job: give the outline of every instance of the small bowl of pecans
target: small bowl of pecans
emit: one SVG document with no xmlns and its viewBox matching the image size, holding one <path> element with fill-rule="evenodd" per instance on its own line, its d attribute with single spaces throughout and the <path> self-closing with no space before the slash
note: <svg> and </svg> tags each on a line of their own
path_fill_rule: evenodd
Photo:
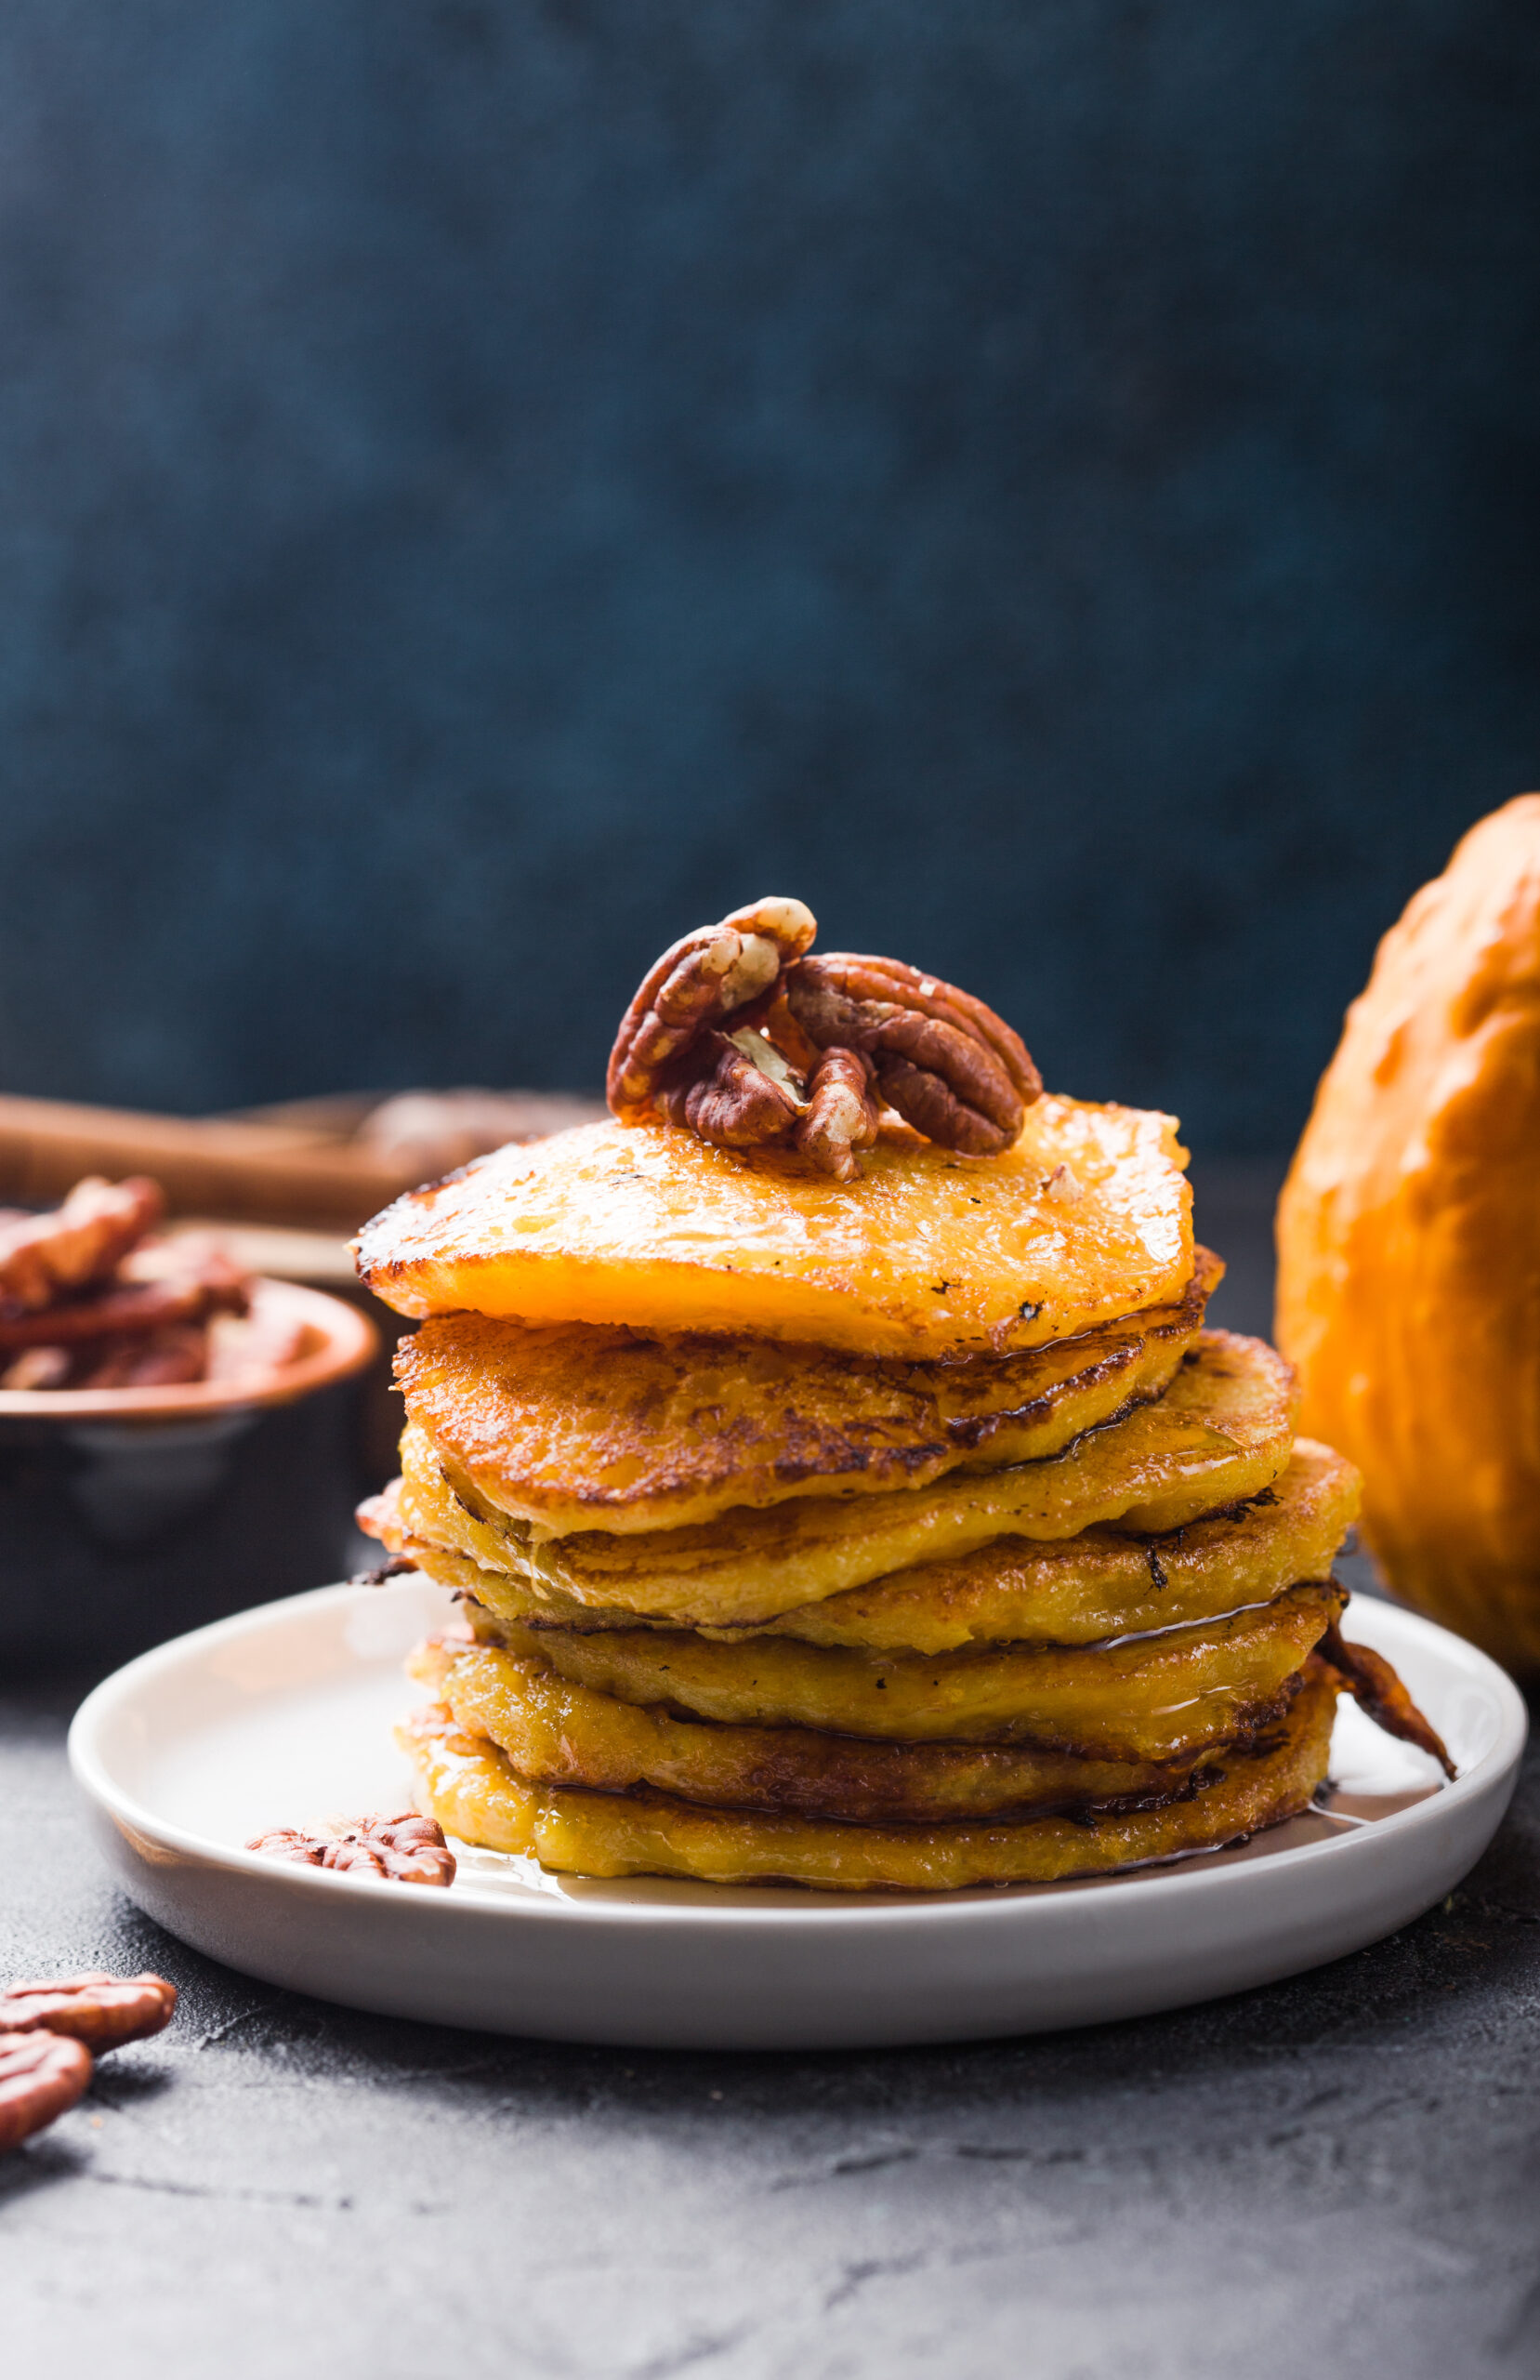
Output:
<svg viewBox="0 0 1540 2380">
<path fill-rule="evenodd" d="M 215 1230 L 167 1227 L 162 1190 L 145 1175 L 116 1182 L 88 1176 L 48 1213 L 0 1209 L 0 1649 L 22 1658 L 73 1659 L 137 1648 L 217 1610 L 235 1590 L 245 1602 L 335 1576 L 346 1540 L 319 1517 L 317 1460 L 306 1461 L 278 1461 L 230 1496 L 252 1466 L 245 1446 L 271 1408 L 293 1408 L 347 1382 L 370 1361 L 378 1335 L 359 1308 L 306 1286 L 255 1276 L 236 1263 Z M 334 1501 L 341 1512 L 352 1482 L 339 1476 Z M 201 1575 L 214 1582 L 212 1608 L 197 1590 Z"/>
<path fill-rule="evenodd" d="M 165 1198 L 154 1181 L 141 1175 L 115 1183 L 92 1176 L 77 1183 L 59 1209 L 44 1213 L 0 1209 L 0 1419 L 150 1420 L 284 1402 L 360 1368 L 373 1349 L 368 1323 L 352 1306 L 294 1285 L 255 1278 L 233 1262 L 214 1232 L 163 1234 Z"/>
</svg>

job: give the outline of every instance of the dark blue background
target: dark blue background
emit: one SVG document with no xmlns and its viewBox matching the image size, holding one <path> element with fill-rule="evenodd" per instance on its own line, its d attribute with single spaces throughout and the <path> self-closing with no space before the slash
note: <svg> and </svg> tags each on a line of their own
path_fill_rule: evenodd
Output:
<svg viewBox="0 0 1540 2380">
<path fill-rule="evenodd" d="M 594 1083 L 622 1000 L 663 939 L 764 888 L 802 892 L 834 945 L 886 948 L 965 981 L 1018 1022 L 1056 1086 L 1175 1105 L 1209 1150 L 1285 1146 L 1381 929 L 1468 821 L 1540 776 L 1540 17 L 1516 0 L 1292 0 L 1284 9 L 1179 0 L 11 0 L 0 17 L 0 1088 L 196 1108 L 415 1079 Z"/>
</svg>

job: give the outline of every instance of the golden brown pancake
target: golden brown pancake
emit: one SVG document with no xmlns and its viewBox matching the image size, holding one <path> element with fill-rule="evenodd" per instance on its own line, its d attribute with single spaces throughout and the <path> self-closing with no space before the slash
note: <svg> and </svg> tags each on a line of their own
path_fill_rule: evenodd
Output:
<svg viewBox="0 0 1540 2380">
<path fill-rule="evenodd" d="M 698 1333 L 662 1341 L 586 1324 L 538 1328 L 467 1314 L 429 1321 L 400 1344 L 395 1368 L 410 1417 L 492 1505 L 549 1531 L 636 1531 L 696 1525 L 732 1506 L 767 1506 L 801 1495 L 875 1493 L 922 1486 L 954 1469 L 989 1468 L 1051 1456 L 1080 1434 L 1164 1393 L 1201 1326 L 1204 1302 L 1224 1268 L 1201 1249 L 1185 1295 L 1178 1306 L 1151 1308 L 1073 1339 L 1007 1357 L 941 1362 L 869 1357 L 788 1342 Z"/>
<path fill-rule="evenodd" d="M 439 1638 L 419 1650 L 411 1671 L 452 1712 L 457 1726 L 495 1744 L 523 1778 L 614 1792 L 645 1784 L 691 1802 L 770 1813 L 785 1811 L 869 1822 L 931 1822 L 1006 1813 L 1018 1818 L 1120 1805 L 1155 1805 L 1189 1789 L 1195 1763 L 1114 1762 L 1026 1747 L 955 1743 L 894 1744 L 802 1728 L 731 1726 L 675 1718 L 665 1706 L 637 1706 L 562 1679 L 546 1666 L 489 1646 Z"/>
<path fill-rule="evenodd" d="M 953 1473 L 926 1488 L 851 1499 L 802 1498 L 763 1510 L 735 1508 L 699 1527 L 630 1534 L 587 1531 L 544 1539 L 527 1523 L 498 1514 L 465 1475 L 441 1463 L 426 1434 L 413 1423 L 403 1432 L 400 1514 L 408 1533 L 586 1605 L 621 1606 L 681 1625 L 722 1627 L 760 1621 L 926 1561 L 958 1558 L 1007 1534 L 1055 1540 L 1112 1520 L 1145 1531 L 1170 1530 L 1272 1485 L 1289 1460 L 1294 1407 L 1292 1373 L 1262 1342 L 1205 1331 L 1188 1353 L 1166 1396 L 1083 1437 L 1055 1458 L 981 1474 Z"/>
<path fill-rule="evenodd" d="M 385 1302 L 418 1318 L 466 1311 L 538 1324 L 585 1322 L 663 1334 L 700 1330 L 757 1334 L 875 1354 L 999 1355 L 1073 1336 L 1144 1308 L 1177 1303 L 1193 1273 L 1190 1193 L 1171 1117 L 1044 1095 L 1029 1108 L 1020 1142 L 1000 1157 L 969 1159 L 899 1129 L 862 1156 L 863 1179 L 844 1183 L 778 1150 L 724 1150 L 670 1125 L 595 1124 L 494 1153 L 445 1182 L 400 1200 L 366 1226 L 357 1244 L 360 1273 Z"/>
<path fill-rule="evenodd" d="M 691 1631 L 636 1630 L 580 1633 L 508 1620 L 495 1623 L 496 1633 L 515 1655 L 542 1661 L 569 1681 L 637 1705 L 660 1703 L 685 1714 L 733 1725 L 807 1726 L 879 1740 L 1026 1742 L 1105 1760 L 1167 1761 L 1194 1756 L 1270 1716 L 1290 1679 L 1346 1603 L 1345 1592 L 1330 1581 L 1297 1584 L 1267 1605 L 1188 1627 L 1088 1646 L 1004 1646 L 928 1655 L 821 1647 L 770 1635 L 738 1644 L 714 1643 Z"/>
<path fill-rule="evenodd" d="M 1052 1544 L 1005 1536 L 967 1555 L 919 1565 L 817 1604 L 799 1606 L 758 1627 L 699 1632 L 727 1642 L 770 1633 L 815 1644 L 933 1652 L 975 1644 L 1032 1640 L 1075 1644 L 1203 1619 L 1272 1598 L 1297 1580 L 1325 1578 L 1359 1505 L 1360 1479 L 1351 1464 L 1314 1440 L 1297 1438 L 1286 1471 L 1253 1500 L 1161 1536 L 1136 1537 L 1108 1526 Z M 540 1593 L 507 1573 L 485 1570 L 467 1556 L 412 1536 L 402 1521 L 399 1481 L 361 1511 L 360 1521 L 395 1554 L 403 1554 L 437 1582 L 504 1617 L 583 1630 L 635 1628 L 639 1616 L 618 1606 L 590 1606 L 548 1590 Z"/>
<path fill-rule="evenodd" d="M 869 1825 L 800 1816 L 767 1816 L 705 1807 L 648 1789 L 617 1794 L 524 1781 L 488 1739 L 467 1732 L 441 1707 L 419 1714 L 399 1739 L 417 1762 L 420 1805 L 459 1840 L 505 1852 L 533 1854 L 546 1868 L 598 1877 L 654 1873 L 733 1884 L 782 1879 L 824 1889 L 954 1889 L 983 1884 L 1055 1882 L 1222 1845 L 1305 1809 L 1326 1772 L 1338 1682 L 1324 1665 L 1313 1661 L 1286 1714 L 1248 1745 L 1231 1748 L 1191 1796 L 1156 1808 L 1083 1818 L 1040 1818 L 1013 1823 L 981 1819 L 932 1826 Z"/>
</svg>

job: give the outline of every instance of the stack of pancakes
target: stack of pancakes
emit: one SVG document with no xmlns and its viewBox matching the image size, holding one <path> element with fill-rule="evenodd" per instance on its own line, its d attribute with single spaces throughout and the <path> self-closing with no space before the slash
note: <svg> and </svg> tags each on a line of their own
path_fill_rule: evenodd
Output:
<svg viewBox="0 0 1540 2380">
<path fill-rule="evenodd" d="M 360 1270 L 377 1292 L 424 1326 L 401 1345 L 402 1474 L 362 1516 L 388 1551 L 461 1597 L 464 1617 L 415 1657 L 437 1699 L 407 1730 L 423 1806 L 457 1838 L 592 1876 L 656 1873 L 732 1882 L 778 1877 L 826 1887 L 952 1887 L 1079 1876 L 1227 1843 L 1305 1808 L 1324 1777 L 1339 1674 L 1318 1650 L 1345 1602 L 1331 1563 L 1357 1504 L 1356 1474 L 1327 1448 L 1295 1438 L 1291 1373 L 1266 1344 L 1201 1327 L 1220 1264 L 1192 1241 L 1184 1159 L 1169 1117 L 1042 1097 L 1007 1156 L 979 1162 L 888 1127 L 856 1183 L 833 1181 L 778 1150 L 722 1151 L 671 1125 L 592 1125 L 497 1154 L 387 1210 L 361 1238 Z"/>
</svg>

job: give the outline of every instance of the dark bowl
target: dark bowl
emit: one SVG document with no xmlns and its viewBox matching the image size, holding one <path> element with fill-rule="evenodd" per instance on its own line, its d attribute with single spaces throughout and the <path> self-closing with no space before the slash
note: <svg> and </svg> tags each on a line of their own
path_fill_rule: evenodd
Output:
<svg viewBox="0 0 1540 2380">
<path fill-rule="evenodd" d="M 355 1444 L 356 1381 L 379 1343 L 373 1322 L 353 1305 L 300 1285 L 262 1279 L 253 1292 L 257 1313 L 300 1326 L 297 1354 L 231 1378 L 172 1386 L 90 1391 L 0 1391 L 0 1663 L 13 1670 L 102 1666 L 229 1611 L 335 1579 L 351 1557 L 351 1510 L 361 1485 Z"/>
</svg>

